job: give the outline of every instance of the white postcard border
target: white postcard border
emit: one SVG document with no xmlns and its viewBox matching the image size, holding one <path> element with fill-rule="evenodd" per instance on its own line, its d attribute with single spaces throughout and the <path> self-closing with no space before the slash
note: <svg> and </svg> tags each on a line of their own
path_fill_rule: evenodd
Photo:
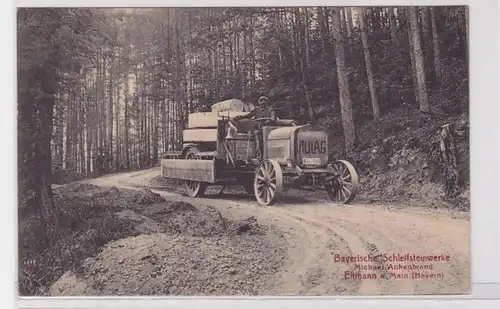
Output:
<svg viewBox="0 0 500 309">
<path fill-rule="evenodd" d="M 356 308 L 360 306 L 391 308 L 435 308 L 467 308 L 478 305 L 483 308 L 498 307 L 491 299 L 500 295 L 500 192 L 499 111 L 499 52 L 498 45 L 499 39 L 498 18 L 500 13 L 496 0 L 466 1 L 432 0 L 408 1 L 370 1 L 366 0 L 348 1 L 330 1 L 276 0 L 272 1 L 254 0 L 250 2 L 221 0 L 214 2 L 208 0 L 200 1 L 172 1 L 150 0 L 141 2 L 130 0 L 65 0 L 16 0 L 16 6 L 233 6 L 342 5 L 470 5 L 470 54 L 471 172 L 472 284 L 472 294 L 453 300 L 451 296 L 390 298 L 344 297 L 313 298 L 307 297 L 274 297 L 244 298 L 234 297 L 214 298 L 180 297 L 129 298 L 24 298 L 16 304 L 22 308 L 182 308 L 202 307 L 207 308 L 258 307 L 269 308 L 313 305 L 317 308 Z M 2 174 L 3 203 L 2 228 L 4 251 L 2 255 L 2 291 L 5 300 L 11 300 L 17 292 L 12 282 L 17 281 L 17 224 L 17 214 L 16 121 L 15 62 L 15 16 L 13 7 L 5 7 L 1 14 L 3 41 L 13 47 L 2 47 L 3 71 L 10 69 L 12 74 L 2 74 L 2 88 L 5 102 L 1 105 L 0 133 L 3 149 L 1 153 L 4 170 Z M 484 300 L 471 301 L 480 298 Z"/>
</svg>

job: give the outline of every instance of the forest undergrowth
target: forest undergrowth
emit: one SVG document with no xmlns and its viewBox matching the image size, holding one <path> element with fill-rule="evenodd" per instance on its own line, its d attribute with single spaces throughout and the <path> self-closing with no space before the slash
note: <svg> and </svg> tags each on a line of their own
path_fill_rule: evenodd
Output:
<svg viewBox="0 0 500 309">
<path fill-rule="evenodd" d="M 431 107 L 433 111 L 432 115 L 421 114 L 416 108 L 406 106 L 392 109 L 377 122 L 370 122 L 359 127 L 359 138 L 357 147 L 351 154 L 344 153 L 340 143 L 333 141 L 339 146 L 332 152 L 343 154 L 354 163 L 360 175 L 361 190 L 360 196 L 374 203 L 409 204 L 427 205 L 425 207 L 445 207 L 468 212 L 470 208 L 469 143 L 469 130 L 468 97 L 466 92 L 458 92 L 453 95 L 455 99 L 447 102 L 441 101 L 441 97 L 438 93 L 430 97 Z M 440 149 L 440 131 L 442 127 L 450 124 L 462 136 L 453 136 L 454 152 L 457 162 L 457 186 L 450 192 L 447 187 L 449 183 L 447 167 Z"/>
<path fill-rule="evenodd" d="M 198 208 L 188 203 L 168 201 L 149 190 L 128 190 L 114 187 L 110 188 L 103 188 L 83 183 L 74 183 L 55 189 L 55 201 L 62 210 L 64 226 L 59 228 L 58 238 L 51 244 L 45 242 L 42 236 L 45 232 L 38 214 L 24 214 L 19 224 L 19 291 L 21 296 L 34 296 L 53 295 L 52 285 L 65 274 L 85 278 L 96 274 L 88 265 L 91 258 L 99 260 L 97 256 L 109 247 L 111 242 L 120 240 L 124 243 L 142 243 L 134 237 L 171 238 L 183 239 L 183 245 L 193 249 L 201 238 L 209 242 L 226 240 L 236 252 L 244 252 L 250 260 L 240 266 L 249 267 L 249 263 L 258 268 L 256 271 L 275 270 L 283 255 L 281 247 L 271 247 L 267 242 L 267 228 L 260 225 L 254 217 L 243 218 L 237 220 L 229 219 L 213 208 Z M 186 258 L 181 251 L 171 254 L 169 263 L 175 266 L 174 257 L 180 264 Z M 245 285 L 244 292 L 256 294 L 253 289 L 259 281 L 257 277 L 243 283 L 252 281 L 252 285 Z M 267 246 L 268 257 L 260 257 L 258 247 Z M 145 285 L 144 290 L 139 291 L 142 295 L 153 292 L 152 288 Z M 238 291 L 238 285 L 229 282 L 227 288 Z M 132 254 L 133 250 L 122 246 L 123 254 Z M 199 290 L 204 292 L 207 285 L 200 282 Z M 122 261 L 106 261 L 116 266 Z M 107 293 L 98 288 L 95 293 Z M 144 258 L 135 256 L 140 262 Z M 166 287 L 171 283 L 166 280 Z M 249 250 L 256 253 L 250 255 Z M 126 273 L 132 271 L 125 268 Z M 192 261 L 194 266 L 198 261 Z M 104 280 L 108 283 L 113 280 Z"/>
<path fill-rule="evenodd" d="M 54 189 L 54 202 L 61 208 L 64 225 L 58 232 L 59 236 L 57 241 L 49 244 L 44 239 L 45 232 L 39 214 L 35 213 L 21 215 L 19 223 L 19 293 L 24 296 L 47 295 L 49 285 L 70 269 L 78 270 L 82 262 L 88 257 L 97 254 L 102 246 L 110 241 L 140 234 L 134 228 L 133 222 L 127 219 L 116 217 L 115 212 L 131 203 L 138 202 L 142 193 L 131 194 L 127 201 L 123 198 L 117 198 L 110 189 L 101 188 L 90 185 L 77 183 Z M 52 225 L 46 228 L 54 228 Z"/>
</svg>

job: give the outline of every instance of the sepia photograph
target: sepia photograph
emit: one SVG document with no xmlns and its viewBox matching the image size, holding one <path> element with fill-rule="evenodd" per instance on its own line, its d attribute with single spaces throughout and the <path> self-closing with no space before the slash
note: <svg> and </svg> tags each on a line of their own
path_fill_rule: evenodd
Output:
<svg viewBox="0 0 500 309">
<path fill-rule="evenodd" d="M 469 11 L 467 6 L 280 7 L 16 8 L 17 93 L 18 296 L 309 296 L 454 295 L 471 293 L 469 94 Z"/>
</svg>

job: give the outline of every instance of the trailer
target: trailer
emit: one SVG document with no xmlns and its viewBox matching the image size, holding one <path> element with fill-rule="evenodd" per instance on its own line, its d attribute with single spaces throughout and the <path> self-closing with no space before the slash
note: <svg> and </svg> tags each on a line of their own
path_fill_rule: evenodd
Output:
<svg viewBox="0 0 500 309">
<path fill-rule="evenodd" d="M 247 193 L 253 195 L 258 203 L 265 206 L 274 204 L 282 195 L 285 189 L 290 188 L 305 190 L 325 190 L 332 201 L 339 204 L 349 204 L 357 194 L 359 178 L 353 165 L 346 160 L 330 160 L 329 131 L 322 126 L 314 124 L 298 125 L 295 121 L 287 119 L 279 119 L 273 116 L 245 119 L 253 107 L 238 100 L 234 99 L 214 104 L 211 112 L 188 114 L 188 128 L 183 131 L 183 151 L 167 153 L 161 161 L 161 173 L 164 178 L 183 180 L 187 194 L 191 197 L 202 197 L 207 187 L 215 185 L 242 185 Z"/>
</svg>

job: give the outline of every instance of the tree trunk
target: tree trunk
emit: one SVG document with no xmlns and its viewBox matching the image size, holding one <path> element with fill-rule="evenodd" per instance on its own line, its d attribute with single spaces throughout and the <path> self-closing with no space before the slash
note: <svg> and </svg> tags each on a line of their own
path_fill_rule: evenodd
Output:
<svg viewBox="0 0 500 309">
<path fill-rule="evenodd" d="M 466 42 L 466 55 L 467 63 L 470 63 L 468 62 L 469 56 L 469 51 L 470 47 L 469 40 L 469 7 L 465 6 L 467 7 L 464 7 L 465 13 L 465 24 Z"/>
<path fill-rule="evenodd" d="M 145 156 L 145 166 L 150 168 L 151 162 L 151 140 L 152 136 L 151 127 L 151 115 L 152 99 L 150 94 L 152 81 L 151 78 L 151 69 L 153 64 L 152 61 L 148 61 L 148 72 L 146 73 L 145 86 L 146 95 L 145 98 L 145 139 L 146 143 L 145 147 L 146 151 Z"/>
<path fill-rule="evenodd" d="M 79 94 L 75 92 L 73 94 L 73 98 L 74 102 L 73 102 L 72 125 L 72 130 L 71 128 L 72 136 L 72 154 L 71 158 L 73 169 L 73 171 L 77 173 L 78 171 L 78 133 L 79 123 L 78 119 L 79 109 L 78 105 L 79 97 L 78 99 Z M 79 91 L 76 89 L 77 85 L 74 85 L 75 91 Z"/>
<path fill-rule="evenodd" d="M 37 197 L 40 213 L 43 221 L 46 225 L 45 230 L 48 241 L 52 244 L 58 237 L 59 231 L 61 224 L 60 220 L 61 214 L 60 210 L 53 200 L 51 184 L 51 154 L 50 147 L 52 135 L 54 97 L 56 85 L 56 74 L 55 69 L 52 65 L 47 65 L 42 68 L 41 91 L 43 94 L 42 98 L 35 100 L 35 106 L 38 124 L 35 136 L 35 152 L 36 164 L 34 170 L 38 177 L 35 182 L 36 188 L 35 192 Z"/>
<path fill-rule="evenodd" d="M 399 29 L 401 33 L 405 33 L 408 27 L 403 26 L 406 25 L 407 25 L 409 21 L 408 22 L 407 14 L 408 16 L 407 12 L 406 7 L 402 6 L 398 6 L 397 9 L 397 18 L 400 29 Z"/>
<path fill-rule="evenodd" d="M 108 62 L 106 56 L 103 60 L 103 81 L 101 91 L 102 89 L 102 94 L 101 98 L 102 102 L 102 115 L 103 119 L 102 126 L 102 137 L 103 141 L 102 150 L 102 171 L 105 175 L 109 172 L 108 165 L 108 158 L 107 160 L 108 152 L 108 126 L 109 128 L 108 121 L 109 120 L 108 111 L 109 104 L 107 101 L 106 95 L 108 88 L 108 79 L 107 64 Z"/>
<path fill-rule="evenodd" d="M 432 62 L 432 58 L 430 54 L 431 52 L 431 47 L 430 43 L 432 42 L 431 35 L 429 19 L 429 7 L 423 7 L 420 9 L 421 17 L 421 21 L 422 35 L 421 42 L 422 50 L 424 58 L 424 64 L 426 71 L 426 77 L 428 80 L 429 69 L 433 67 Z"/>
<path fill-rule="evenodd" d="M 138 139 L 139 137 L 139 150 L 138 148 L 139 156 L 139 169 L 144 168 L 145 162 L 146 139 L 145 126 L 145 105 L 146 107 L 145 98 L 146 93 L 145 88 L 145 65 L 143 62 L 142 67 L 143 72 L 141 72 L 140 77 L 139 99 L 140 105 L 140 129 Z"/>
<path fill-rule="evenodd" d="M 457 148 L 456 149 L 455 139 L 457 138 L 456 133 L 455 127 L 452 123 L 441 126 L 441 127 L 437 135 L 439 139 L 440 149 L 442 157 L 441 156 L 444 167 L 445 181 L 445 186 L 446 198 L 453 198 L 457 196 L 461 193 L 460 186 L 460 175 L 458 167 Z"/>
<path fill-rule="evenodd" d="M 298 30 L 296 27 L 296 12 L 294 11 L 291 16 L 292 29 L 291 33 L 292 43 L 292 52 L 293 68 L 296 68 L 296 63 L 297 63 L 296 59 L 297 41 L 296 43 L 297 39 L 296 40 Z"/>
<path fill-rule="evenodd" d="M 86 110 L 87 120 L 86 143 L 86 150 L 87 154 L 86 161 L 86 177 L 92 177 L 92 161 L 93 139 L 93 130 L 95 125 L 94 116 L 93 118 L 94 113 L 94 109 L 93 105 L 90 100 L 90 91 L 87 91 L 88 94 L 86 98 L 86 106 L 87 106 Z M 86 89 L 88 86 L 88 82 L 86 82 Z"/>
<path fill-rule="evenodd" d="M 124 107 L 124 113 L 123 136 L 123 141 L 125 153 L 125 167 L 127 170 L 130 169 L 130 165 L 129 136 L 129 107 L 128 109 L 130 95 L 129 78 L 129 74 L 127 70 L 125 81 Z"/>
<path fill-rule="evenodd" d="M 310 60 L 309 41 L 309 26 L 308 11 L 307 7 L 305 7 L 303 8 L 304 20 L 304 38 L 305 46 L 306 66 L 309 66 L 310 63 L 309 58 Z"/>
<path fill-rule="evenodd" d="M 171 106 L 171 101 L 167 99 L 166 100 L 166 112 L 167 122 L 168 124 L 166 130 L 167 128 L 167 134 L 166 132 L 167 140 L 167 151 L 170 151 L 172 148 L 173 143 L 172 142 L 173 139 L 172 138 L 173 133 L 172 132 L 172 125 Z"/>
<path fill-rule="evenodd" d="M 349 40 L 350 43 L 352 36 L 353 23 L 351 7 L 345 7 L 344 10 L 346 22 L 347 31 Z"/>
<path fill-rule="evenodd" d="M 62 103 L 59 94 L 55 109 L 55 118 L 56 122 L 54 125 L 54 138 L 53 136 L 54 142 L 54 167 L 57 172 L 61 172 L 63 169 L 64 149 L 63 145 L 64 141 L 63 131 L 64 129 L 64 118 L 63 101 Z"/>
<path fill-rule="evenodd" d="M 108 90 L 109 102 L 108 111 L 107 130 L 107 134 L 108 146 L 106 150 L 107 161 L 106 164 L 106 171 L 109 172 L 113 167 L 113 109 L 114 105 L 113 94 L 113 84 L 114 86 L 113 80 L 114 76 L 113 67 L 114 60 L 110 60 L 110 66 Z"/>
<path fill-rule="evenodd" d="M 411 29 L 410 21 L 408 20 L 407 25 L 408 23 L 408 30 L 409 48 L 409 52 L 411 64 L 412 83 L 413 87 L 414 97 L 416 104 L 419 104 L 418 83 L 417 85 L 417 73 L 415 59 L 413 43 Z"/>
<path fill-rule="evenodd" d="M 233 59 L 233 53 L 234 47 L 233 49 L 232 30 L 232 22 L 230 12 L 230 10 L 228 10 L 228 20 L 230 29 L 229 33 L 230 32 L 228 39 L 229 51 L 229 69 L 230 75 L 228 76 L 232 79 L 234 78 Z"/>
<path fill-rule="evenodd" d="M 388 15 L 390 23 L 391 39 L 394 47 L 399 51 L 399 43 L 397 25 L 397 21 L 394 14 L 394 9 L 391 7 L 389 7 L 388 11 Z"/>
<path fill-rule="evenodd" d="M 255 82 L 256 68 L 256 64 L 254 44 L 254 32 L 253 28 L 254 24 L 253 18 L 250 18 L 250 28 L 249 37 L 251 64 L 251 78 L 250 80 L 252 89 L 255 89 L 255 85 L 256 81 Z"/>
<path fill-rule="evenodd" d="M 18 195 L 20 201 L 24 201 L 24 205 L 19 204 L 19 208 L 24 207 L 30 212 L 38 211 L 39 209 L 36 198 L 36 188 L 37 174 L 33 172 L 37 162 L 35 155 L 36 123 L 34 119 L 36 112 L 34 103 L 33 88 L 37 87 L 38 80 L 36 79 L 34 70 L 30 69 L 23 72 L 19 72 L 17 76 L 18 88 L 18 167 L 19 188 Z M 20 10 L 19 14 L 26 13 Z M 24 39 L 21 36 L 20 40 Z"/>
<path fill-rule="evenodd" d="M 163 152 L 166 152 L 168 149 L 167 140 L 168 142 L 167 122 L 168 124 L 166 105 L 166 100 L 165 96 L 162 96 L 161 102 L 161 106 L 162 124 L 161 122 L 162 129 L 162 133 L 163 139 L 162 137 L 163 148 Z M 165 84 L 163 80 L 162 83 L 162 89 L 165 89 Z"/>
<path fill-rule="evenodd" d="M 86 120 L 85 114 L 85 110 L 86 108 L 85 103 L 86 93 L 83 85 L 82 94 L 82 96 L 80 100 L 80 117 L 79 121 L 80 127 L 79 133 L 80 132 L 79 148 L 80 160 L 80 172 L 84 177 L 86 173 L 85 156 L 85 127 L 87 119 Z"/>
<path fill-rule="evenodd" d="M 432 40 L 434 60 L 434 68 L 435 78 L 436 84 L 440 85 L 441 83 L 442 75 L 441 66 L 440 53 L 439 42 L 440 42 L 437 29 L 435 13 L 435 8 L 431 7 L 430 8 L 430 12 L 432 27 Z"/>
<path fill-rule="evenodd" d="M 153 129 L 152 138 L 152 154 L 153 166 L 155 165 L 158 160 L 158 136 L 159 132 L 158 127 L 158 113 L 157 108 L 158 110 L 159 99 L 157 94 L 154 94 L 152 100 L 153 98 L 152 125 L 152 131 Z M 159 83 L 158 78 L 155 73 L 153 76 L 154 80 L 153 82 L 155 86 L 159 89 Z M 156 63 L 154 67 L 158 67 Z"/>
<path fill-rule="evenodd" d="M 350 96 L 349 84 L 346 65 L 345 64 L 344 46 L 341 31 L 340 8 L 333 8 L 334 12 L 332 17 L 335 51 L 337 69 L 338 81 L 338 86 L 340 94 L 340 103 L 341 107 L 342 121 L 346 151 L 349 152 L 353 150 L 356 140 L 355 130 L 353 118 L 351 95 Z"/>
<path fill-rule="evenodd" d="M 176 124 L 176 141 L 177 149 L 182 149 L 182 143 L 181 138 L 183 122 L 182 119 L 182 106 L 183 100 L 182 93 L 181 68 L 182 65 L 181 60 L 181 52 L 180 48 L 181 42 L 179 26 L 179 16 L 176 16 L 175 22 L 176 38 L 177 47 L 176 48 L 176 63 L 175 67 L 176 77 L 176 97 L 175 102 Z M 231 59 L 232 61 L 232 54 Z"/>
<path fill-rule="evenodd" d="M 466 35 L 467 45 L 469 42 L 469 8 L 467 7 L 464 8 L 465 12 L 465 21 Z"/>
<path fill-rule="evenodd" d="M 417 11 L 416 7 L 408 7 L 408 15 L 410 22 L 410 34 L 412 45 L 412 52 L 414 56 L 415 62 L 415 67 L 417 84 L 418 94 L 418 99 L 421 112 L 426 113 L 430 113 L 430 108 L 427 93 L 426 78 L 423 53 L 421 46 L 417 16 Z"/>
<path fill-rule="evenodd" d="M 422 31 L 422 41 L 424 41 L 424 42 L 428 40 L 430 36 L 429 25 L 428 7 L 421 7 L 420 10 L 421 15 Z"/>
<path fill-rule="evenodd" d="M 370 10 L 371 14 L 370 15 L 372 24 L 371 25 L 371 29 L 372 29 L 374 33 L 380 33 L 381 27 L 381 23 L 380 12 L 381 8 L 379 7 L 371 7 Z"/>
<path fill-rule="evenodd" d="M 325 43 L 326 39 L 325 32 L 325 19 L 322 7 L 317 7 L 317 12 L 319 28 L 321 44 L 322 54 L 323 55 L 325 54 L 326 48 Z"/>
<path fill-rule="evenodd" d="M 310 94 L 307 81 L 308 77 L 308 66 L 307 62 L 306 53 L 304 53 L 303 48 L 301 43 L 302 41 L 300 27 L 301 29 L 300 20 L 300 9 L 295 7 L 295 13 L 296 17 L 295 19 L 296 23 L 296 27 L 298 35 L 299 59 L 300 66 L 302 75 L 302 83 L 306 101 L 306 104 L 310 121 L 314 123 L 316 119 L 315 118 L 314 112 L 311 101 Z"/>
<path fill-rule="evenodd" d="M 72 114 L 74 110 L 72 103 L 73 97 L 70 89 L 67 94 L 66 110 L 65 125 L 65 137 L 66 135 L 65 142 L 65 170 L 70 170 L 73 168 L 71 155 L 72 151 L 72 135 L 73 137 L 72 128 Z"/>
<path fill-rule="evenodd" d="M 371 58 L 368 42 L 368 36 L 365 23 L 365 9 L 361 7 L 359 11 L 359 24 L 360 28 L 365 60 L 365 63 L 368 81 L 370 91 L 372 107 L 373 115 L 375 121 L 378 121 L 380 118 L 380 112 L 377 97 L 372 67 Z"/>
<path fill-rule="evenodd" d="M 330 24 L 329 20 L 330 16 L 330 12 L 329 7 L 323 7 L 324 16 L 325 26 L 325 40 L 329 47 L 329 39 L 328 39 L 330 35 Z"/>
<path fill-rule="evenodd" d="M 99 77 L 99 70 L 97 67 L 96 71 L 95 88 L 94 97 L 95 99 L 93 103 L 93 127 L 92 129 L 93 133 L 92 142 L 93 140 L 92 153 L 92 176 L 97 176 L 99 171 L 98 166 L 98 154 L 99 140 L 98 136 L 99 132 L 99 100 L 98 102 L 99 94 L 99 89 L 98 85 Z"/>
<path fill-rule="evenodd" d="M 115 169 L 116 172 L 120 171 L 121 160 L 120 129 L 120 106 L 121 102 L 120 97 L 122 78 L 123 73 L 121 71 L 121 64 L 120 60 L 121 54 L 121 49 L 118 45 L 117 56 L 117 67 L 116 71 L 117 81 L 116 86 L 115 109 L 115 117 L 114 115 L 115 123 L 115 132 L 116 136 L 115 141 L 116 146 Z"/>
</svg>

